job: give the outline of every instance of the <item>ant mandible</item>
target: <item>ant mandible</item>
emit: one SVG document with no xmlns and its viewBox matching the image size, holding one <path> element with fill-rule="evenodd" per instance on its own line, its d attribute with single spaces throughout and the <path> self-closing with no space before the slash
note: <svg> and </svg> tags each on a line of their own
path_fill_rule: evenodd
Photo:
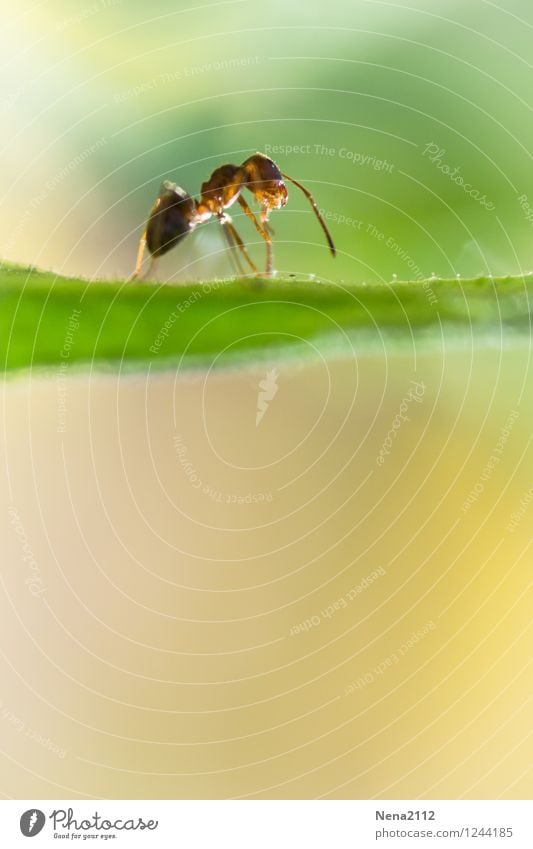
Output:
<svg viewBox="0 0 533 849">
<path fill-rule="evenodd" d="M 201 187 L 200 200 L 196 200 L 176 184 L 166 181 L 161 186 L 159 195 L 149 214 L 145 229 L 141 237 L 135 270 L 131 279 L 139 277 L 146 246 L 151 256 L 151 262 L 145 276 L 152 272 L 158 259 L 176 245 L 198 225 L 215 216 L 222 226 L 225 237 L 240 273 L 242 273 L 237 248 L 241 251 L 254 273 L 258 271 L 226 211 L 236 200 L 266 242 L 266 277 L 272 274 L 273 257 L 271 231 L 268 221 L 271 210 L 280 209 L 287 204 L 288 192 L 284 180 L 291 182 L 301 190 L 309 201 L 327 239 L 332 256 L 336 254 L 334 243 L 311 193 L 301 184 L 291 177 L 281 172 L 273 160 L 261 153 L 256 153 L 239 166 L 229 164 L 218 167 Z M 260 217 L 259 221 L 241 194 L 245 187 L 251 192 L 260 205 Z"/>
</svg>

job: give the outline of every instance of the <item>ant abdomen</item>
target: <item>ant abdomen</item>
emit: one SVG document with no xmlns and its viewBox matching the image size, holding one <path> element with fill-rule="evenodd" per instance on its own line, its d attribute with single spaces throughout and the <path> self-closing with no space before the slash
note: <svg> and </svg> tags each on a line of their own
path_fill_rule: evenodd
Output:
<svg viewBox="0 0 533 849">
<path fill-rule="evenodd" d="M 195 227 L 195 204 L 193 198 L 174 183 L 166 182 L 162 184 L 159 196 L 151 212 L 147 223 L 146 234 L 146 244 L 153 257 L 160 257 L 171 249 Z"/>
</svg>

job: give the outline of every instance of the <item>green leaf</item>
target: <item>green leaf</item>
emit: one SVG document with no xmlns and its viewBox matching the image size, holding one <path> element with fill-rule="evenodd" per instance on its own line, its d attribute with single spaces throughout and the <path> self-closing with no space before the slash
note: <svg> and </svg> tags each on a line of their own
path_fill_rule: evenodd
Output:
<svg viewBox="0 0 533 849">
<path fill-rule="evenodd" d="M 359 351 L 373 345 L 403 345 L 430 339 L 440 344 L 444 336 L 480 334 L 498 344 L 504 336 L 518 336 L 526 343 L 530 332 L 533 276 L 382 283 L 369 285 L 362 283 L 325 283 L 314 280 L 260 279 L 218 280 L 187 285 L 118 281 L 91 281 L 63 277 L 29 268 L 5 265 L 0 270 L 0 355 L 4 370 L 77 363 L 137 367 L 149 365 L 185 365 L 199 361 L 220 362 L 233 358 L 256 358 L 277 351 L 309 349 L 308 340 L 322 339 L 333 346 L 340 344 Z"/>
</svg>

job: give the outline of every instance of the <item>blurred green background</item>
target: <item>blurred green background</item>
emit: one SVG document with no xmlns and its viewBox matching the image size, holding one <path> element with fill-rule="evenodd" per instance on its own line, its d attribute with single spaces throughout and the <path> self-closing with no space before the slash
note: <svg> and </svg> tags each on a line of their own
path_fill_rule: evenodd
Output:
<svg viewBox="0 0 533 849">
<path fill-rule="evenodd" d="M 113 335 L 106 301 L 101 321 L 81 292 L 74 323 L 61 309 L 62 282 L 36 301 L 29 275 L 25 325 L 5 274 L 14 321 L 3 302 L 6 348 L 22 340 L 60 363 L 46 372 L 33 367 L 2 385 L 3 452 L 0 456 L 0 535 L 6 563 L 0 578 L 0 794 L 24 799 L 59 798 L 530 798 L 530 682 L 525 658 L 531 654 L 531 356 L 527 332 L 515 333 L 492 313 L 483 335 L 471 331 L 467 299 L 462 304 L 462 333 L 449 326 L 444 298 L 434 304 L 435 325 L 422 339 L 411 299 L 397 328 L 401 346 L 380 332 L 379 299 L 361 296 L 380 341 L 354 331 L 351 350 L 318 335 L 309 340 L 310 357 L 279 359 L 265 346 L 262 358 L 238 368 L 223 369 L 216 354 L 195 370 L 176 360 L 159 372 L 156 353 L 133 373 L 118 359 L 107 369 L 73 366 L 78 353 Z M 517 273 L 533 268 L 530 160 L 532 11 L 529 3 L 477 0 L 287 2 L 247 0 L 208 3 L 24 0 L 2 10 L 0 258 L 92 278 L 130 274 L 144 220 L 163 178 L 175 180 L 194 194 L 217 164 L 241 161 L 256 149 L 271 153 L 285 171 L 310 187 L 329 222 L 339 253 L 334 262 L 306 199 L 292 188 L 288 208 L 273 215 L 277 271 L 345 282 Z M 232 273 L 217 224 L 209 221 L 164 259 L 159 279 L 205 279 Z M 254 334 L 254 323 L 221 302 L 227 288 L 179 310 L 186 291 L 165 287 L 148 290 L 178 314 L 174 329 L 181 342 L 188 325 L 216 307 L 237 342 Z M 122 313 L 110 287 L 118 338 L 135 339 L 138 325 L 151 334 L 143 309 Z M 269 333 L 280 333 L 277 280 L 261 291 Z M 381 578 L 333 617 L 324 613 L 379 567 Z M 265 253 L 250 222 L 236 212 L 234 218 L 258 264 Z M 389 670 L 408 639 L 430 622 L 435 627 Z M 425 390 L 398 428 L 399 416 L 414 382 Z M 296 301 L 304 307 L 325 294 L 310 281 Z M 258 406 L 275 383 L 268 411 L 258 426 Z M 516 284 L 502 281 L 506 296 L 502 319 Z M 320 625 L 294 635 L 295 628 L 313 618 Z M 40 746 L 23 728 L 42 734 Z M 469 290 L 456 284 L 457 302 Z"/>
<path fill-rule="evenodd" d="M 316 3 L 244 0 L 194 4 L 164 0 L 154 3 L 118 0 L 23 2 L 3 10 L 2 55 L 1 257 L 73 274 L 115 276 L 131 272 L 141 227 L 162 179 L 172 178 L 194 194 L 218 163 L 241 161 L 255 150 L 268 151 L 284 170 L 309 186 L 327 217 L 340 254 L 333 263 L 305 198 L 293 187 L 287 209 L 272 216 L 276 237 L 277 271 L 315 273 L 332 280 L 384 280 L 459 275 L 519 273 L 533 267 L 533 242 L 528 203 L 533 204 L 529 148 L 533 130 L 530 77 L 531 16 L 527 0 L 509 0 L 502 9 L 487 0 L 389 2 L 354 0 Z M 216 222 L 209 222 L 166 258 L 160 278 L 196 279 L 232 273 Z M 251 224 L 236 211 L 234 218 L 259 265 L 265 253 Z"/>
</svg>

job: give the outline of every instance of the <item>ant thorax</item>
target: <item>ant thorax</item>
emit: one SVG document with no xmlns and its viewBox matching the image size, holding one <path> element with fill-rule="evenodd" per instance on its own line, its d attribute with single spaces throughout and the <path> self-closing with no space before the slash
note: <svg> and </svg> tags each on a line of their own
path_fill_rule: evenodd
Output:
<svg viewBox="0 0 533 849">
<path fill-rule="evenodd" d="M 204 182 L 201 187 L 201 198 L 197 206 L 198 215 L 204 220 L 207 213 L 214 215 L 220 215 L 224 209 L 229 208 L 238 198 L 242 187 L 244 175 L 241 168 L 231 164 L 221 166 L 214 171 L 208 181 Z"/>
</svg>

